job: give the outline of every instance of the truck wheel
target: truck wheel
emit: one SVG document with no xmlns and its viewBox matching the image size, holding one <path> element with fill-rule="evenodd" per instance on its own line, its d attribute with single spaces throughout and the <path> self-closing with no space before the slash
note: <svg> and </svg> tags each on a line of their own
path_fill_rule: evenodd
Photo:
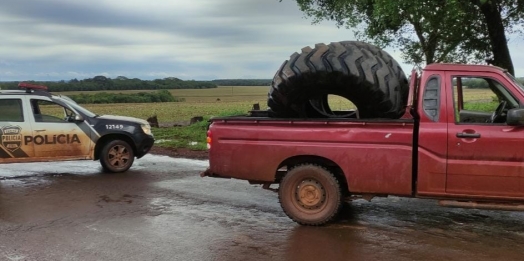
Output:
<svg viewBox="0 0 524 261">
<path fill-rule="evenodd" d="M 331 113 L 326 102 L 327 95 L 331 94 L 341 96 L 353 102 L 358 109 L 360 118 L 398 118 L 403 115 L 407 98 L 406 86 L 400 83 L 405 79 L 399 80 L 396 73 L 380 55 L 375 55 L 367 48 L 347 42 L 335 42 L 328 45 L 322 44 L 316 44 L 314 48 L 307 47 L 303 48 L 301 54 L 295 53 L 286 61 L 282 65 L 275 75 L 268 96 L 268 105 L 270 109 L 270 114 L 275 117 L 324 117 Z"/>
<path fill-rule="evenodd" d="M 280 184 L 278 193 L 281 206 L 286 215 L 294 221 L 303 225 L 322 225 L 334 219 L 340 211 L 342 204 L 342 194 L 339 182 L 333 174 L 324 168 L 311 164 L 304 164 L 293 168 L 285 175 Z"/>
<path fill-rule="evenodd" d="M 132 165 L 134 161 L 134 152 L 130 145 L 126 142 L 122 140 L 113 140 L 104 145 L 102 149 L 100 158 L 100 162 L 104 170 L 106 171 L 115 173 L 127 171 Z"/>
</svg>

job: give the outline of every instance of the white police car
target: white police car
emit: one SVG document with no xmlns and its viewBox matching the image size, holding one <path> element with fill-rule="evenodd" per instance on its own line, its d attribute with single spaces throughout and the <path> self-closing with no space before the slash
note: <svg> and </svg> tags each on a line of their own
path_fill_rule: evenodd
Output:
<svg viewBox="0 0 524 261">
<path fill-rule="evenodd" d="M 136 118 L 106 115 L 102 116 L 97 115 L 80 106 L 69 98 L 47 92 L 47 87 L 23 83 L 18 84 L 23 90 L 0 90 L 0 163 L 28 162 L 89 159 L 94 160 L 100 160 L 103 169 L 110 172 L 122 172 L 128 170 L 133 163 L 135 157 L 140 158 L 149 152 L 154 142 L 150 127 L 147 121 Z"/>
</svg>

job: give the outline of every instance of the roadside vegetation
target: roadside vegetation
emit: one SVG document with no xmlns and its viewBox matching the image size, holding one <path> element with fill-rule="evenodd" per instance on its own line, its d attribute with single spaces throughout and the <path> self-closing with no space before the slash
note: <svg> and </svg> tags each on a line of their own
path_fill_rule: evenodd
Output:
<svg viewBox="0 0 524 261">
<path fill-rule="evenodd" d="M 159 90 L 161 91 L 149 92 L 127 93 L 105 93 L 101 92 L 93 94 L 82 93 L 74 95 L 68 95 L 68 97 L 72 99 L 76 102 L 80 104 L 102 104 L 125 103 L 152 103 L 175 102 L 182 102 L 186 100 L 184 98 L 174 97 L 169 91 L 165 90 Z"/>
<path fill-rule="evenodd" d="M 187 126 L 177 127 L 152 128 L 156 141 L 155 146 L 170 148 L 186 148 L 196 150 L 207 150 L 206 144 L 207 130 L 209 123 L 210 116 L 205 116 L 203 121 Z M 232 109 L 228 111 L 224 111 L 216 116 L 222 116 L 245 115 L 246 111 L 239 109 Z"/>
</svg>

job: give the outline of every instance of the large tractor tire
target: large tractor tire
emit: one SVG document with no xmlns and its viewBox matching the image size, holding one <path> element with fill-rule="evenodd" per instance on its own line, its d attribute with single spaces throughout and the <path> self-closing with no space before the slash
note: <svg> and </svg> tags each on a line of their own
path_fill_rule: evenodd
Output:
<svg viewBox="0 0 524 261">
<path fill-rule="evenodd" d="M 402 68 L 398 62 L 388 53 L 382 49 L 374 45 L 369 44 L 364 42 L 356 41 L 343 41 L 342 44 L 345 45 L 355 45 L 362 49 L 368 50 L 369 52 L 385 61 L 387 64 L 393 71 L 399 81 L 400 87 L 399 93 L 401 98 L 400 103 L 406 105 L 408 100 L 409 92 L 409 83 L 407 78 Z"/>
<path fill-rule="evenodd" d="M 359 118 L 398 118 L 403 115 L 407 96 L 407 81 L 400 67 L 393 69 L 398 63 L 388 54 L 373 46 L 360 42 L 345 42 L 335 42 L 328 45 L 318 44 L 313 48 L 307 47 L 303 48 L 301 53 L 294 53 L 289 60 L 285 61 L 275 75 L 268 96 L 268 105 L 270 109 L 270 114 L 275 117 L 300 118 L 323 117 L 340 117 L 330 110 L 326 97 L 331 94 L 341 96 L 351 101 L 357 107 Z"/>
<path fill-rule="evenodd" d="M 398 79 L 406 79 L 405 83 L 407 84 L 407 79 L 399 63 L 388 53 L 382 49 L 374 45 L 369 44 L 364 42 L 356 41 L 342 41 L 341 44 L 346 45 L 354 45 L 362 49 L 366 49 L 374 55 L 379 57 L 383 59 L 393 70 Z"/>
</svg>

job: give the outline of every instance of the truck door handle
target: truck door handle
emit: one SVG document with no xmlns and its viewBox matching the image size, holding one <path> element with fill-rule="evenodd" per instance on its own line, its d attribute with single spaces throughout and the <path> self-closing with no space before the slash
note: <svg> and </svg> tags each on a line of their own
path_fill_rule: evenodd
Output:
<svg viewBox="0 0 524 261">
<path fill-rule="evenodd" d="M 47 130 L 44 129 L 38 129 L 34 131 L 38 132 L 42 132 Z"/>
<path fill-rule="evenodd" d="M 461 138 L 480 138 L 481 136 L 481 134 L 479 133 L 458 133 L 457 132 L 456 137 Z"/>
</svg>

